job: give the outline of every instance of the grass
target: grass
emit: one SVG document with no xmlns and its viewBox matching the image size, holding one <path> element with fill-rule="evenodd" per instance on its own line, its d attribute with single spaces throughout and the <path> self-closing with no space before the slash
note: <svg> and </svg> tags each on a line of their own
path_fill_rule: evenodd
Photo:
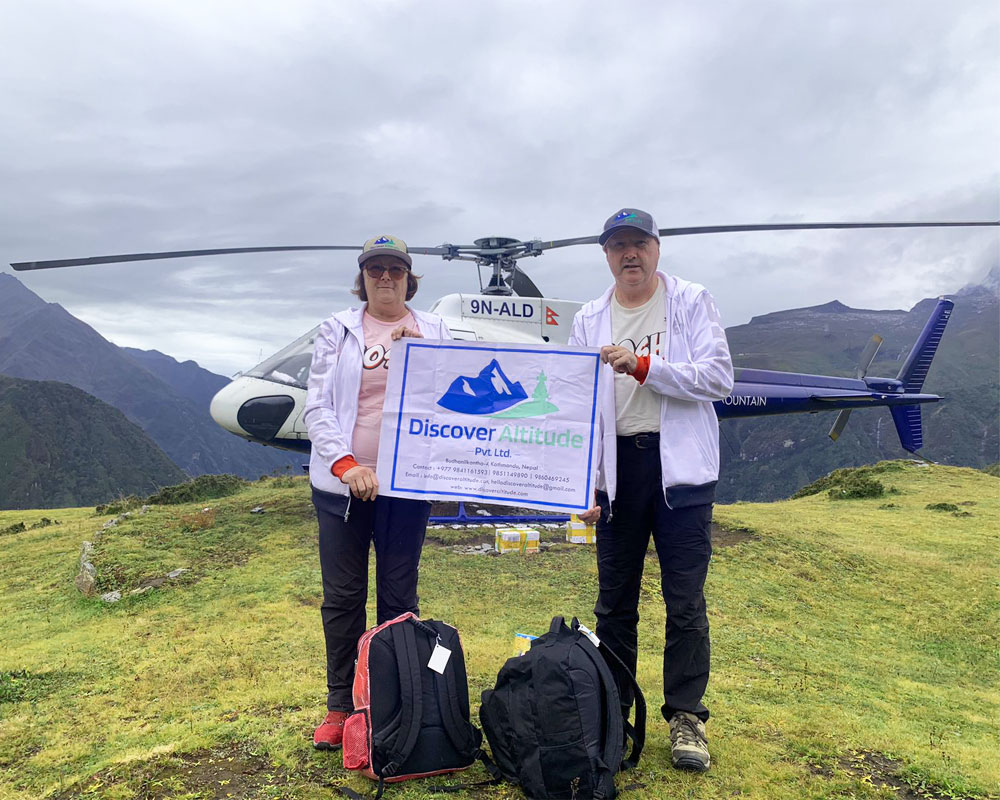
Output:
<svg viewBox="0 0 1000 800">
<path fill-rule="evenodd" d="M 713 634 L 713 675 L 707 699 L 714 767 L 704 776 L 670 770 L 667 725 L 655 712 L 662 701 L 660 666 L 664 614 L 652 555 L 642 586 L 639 677 L 652 712 L 642 763 L 618 785 L 644 784 L 624 798 L 1000 798 L 997 569 L 1000 496 L 997 478 L 974 470 L 905 464 L 878 476 L 896 488 L 890 504 L 884 498 L 831 501 L 825 490 L 789 502 L 717 506 L 716 521 L 754 534 L 734 546 L 716 549 L 707 589 Z M 0 530 L 25 522 L 25 530 L 4 534 L 0 589 L 0 800 L 52 798 L 328 798 L 334 785 L 370 793 L 372 784 L 341 769 L 339 756 L 310 749 L 311 730 L 324 714 L 323 642 L 319 621 L 320 582 L 313 516 L 304 479 L 264 479 L 222 499 L 149 509 L 100 534 L 93 557 L 103 589 L 133 587 L 179 567 L 190 569 L 180 579 L 112 605 L 85 598 L 73 586 L 81 540 L 91 540 L 107 518 L 87 509 L 0 512 Z M 492 685 L 517 632 L 544 632 L 553 614 L 577 615 L 590 626 L 597 577 L 592 546 L 562 546 L 534 556 L 465 557 L 429 539 L 421 566 L 422 613 L 456 624 L 463 636 L 472 698 Z M 433 797 L 418 780 L 387 790 L 401 800 Z M 479 792 L 488 799 L 524 797 L 506 785 Z M 436 531 L 441 541 L 463 541 L 469 532 Z M 927 509 L 937 504 L 955 505 L 959 514 Z M 59 524 L 31 528 L 45 516 Z M 466 778 L 483 778 L 478 766 Z"/>
</svg>

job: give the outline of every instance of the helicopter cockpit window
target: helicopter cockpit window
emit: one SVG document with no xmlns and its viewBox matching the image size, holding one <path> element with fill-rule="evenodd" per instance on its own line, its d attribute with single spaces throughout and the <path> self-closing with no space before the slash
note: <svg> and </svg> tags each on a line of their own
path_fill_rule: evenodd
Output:
<svg viewBox="0 0 1000 800">
<path fill-rule="evenodd" d="M 319 328 L 317 327 L 293 342 L 246 373 L 248 375 L 281 384 L 306 388 L 311 364 L 314 340 Z"/>
</svg>

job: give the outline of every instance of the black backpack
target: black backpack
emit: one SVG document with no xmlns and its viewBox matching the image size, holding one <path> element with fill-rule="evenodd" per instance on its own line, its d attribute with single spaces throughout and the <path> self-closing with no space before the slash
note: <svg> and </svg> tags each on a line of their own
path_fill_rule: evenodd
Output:
<svg viewBox="0 0 1000 800">
<path fill-rule="evenodd" d="M 411 613 L 406 613 L 367 632 L 360 638 L 353 690 L 355 710 L 345 723 L 343 749 L 344 768 L 356 770 L 379 782 L 377 797 L 381 797 L 385 783 L 458 771 L 470 766 L 479 754 L 482 735 L 470 722 L 467 679 L 461 642 L 456 628 L 436 620 L 421 620 Z M 441 673 L 428 665 L 438 645 L 451 651 Z M 341 792 L 350 797 L 359 797 L 351 790 L 342 787 Z"/>
<path fill-rule="evenodd" d="M 480 718 L 496 767 L 504 779 L 519 784 L 532 800 L 585 800 L 592 798 L 610 800 L 616 796 L 614 774 L 637 765 L 645 739 L 646 706 L 643 695 L 630 672 L 610 649 L 573 619 L 570 628 L 559 615 L 553 619 L 548 633 L 533 641 L 527 653 L 508 660 L 499 673 L 495 689 L 483 691 Z M 606 658 L 619 666 L 621 674 L 629 676 L 635 695 L 635 727 L 623 717 L 618 691 Z M 630 755 L 623 760 L 626 735 L 633 745 Z"/>
</svg>

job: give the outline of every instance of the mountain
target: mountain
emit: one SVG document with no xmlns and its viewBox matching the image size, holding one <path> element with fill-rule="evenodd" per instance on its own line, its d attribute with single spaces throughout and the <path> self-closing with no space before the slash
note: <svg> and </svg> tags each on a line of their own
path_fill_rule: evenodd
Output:
<svg viewBox="0 0 1000 800">
<path fill-rule="evenodd" d="M 0 375 L 0 509 L 51 508 L 97 504 L 127 494 L 147 495 L 161 487 L 183 481 L 187 477 L 148 436 L 119 411 L 83 391 L 63 383 L 30 381 Z"/>
<path fill-rule="evenodd" d="M 10 276 L 0 272 L 0 372 L 30 379 L 56 379 L 69 382 L 119 408 L 149 434 L 176 463 L 193 475 L 208 472 L 231 472 L 251 478 L 285 465 L 302 463 L 303 457 L 245 442 L 217 427 L 207 414 L 207 400 L 225 380 L 189 362 L 180 363 L 159 352 L 118 348 L 57 305 L 45 303 Z M 834 443 L 827 437 L 835 413 L 724 420 L 721 425 L 722 469 L 718 491 L 720 501 L 777 499 L 835 469 L 904 457 L 888 409 L 855 410 L 844 434 Z M 964 287 L 952 296 L 956 304 L 924 389 L 946 397 L 943 402 L 924 406 L 924 457 L 947 464 L 980 467 L 1000 461 L 999 403 L 997 366 L 1000 361 L 998 294 L 1000 271 L 994 268 L 981 283 Z M 762 315 L 727 331 L 736 366 L 836 375 L 852 375 L 871 334 L 878 333 L 886 340 L 868 375 L 895 376 L 936 302 L 928 298 L 907 311 L 854 309 L 838 302 Z M 467 378 L 485 380 L 482 395 L 500 391 L 489 374 Z M 503 385 L 512 391 L 514 384 L 504 379 Z"/>
<path fill-rule="evenodd" d="M 512 382 L 504 373 L 496 359 L 492 359 L 476 376 L 460 376 L 454 379 L 448 389 L 437 402 L 444 408 L 461 413 L 478 415 L 491 414 L 505 409 L 528 398 L 520 382 Z"/>
<path fill-rule="evenodd" d="M 156 350 L 142 350 L 123 346 L 121 350 L 134 361 L 151 372 L 174 389 L 177 393 L 191 401 L 199 408 L 207 409 L 216 393 L 229 383 L 229 379 L 204 369 L 192 360 L 181 362 Z"/>
<path fill-rule="evenodd" d="M 143 429 L 179 467 L 191 475 L 210 473 L 232 473 L 251 478 L 301 463 L 302 457 L 242 440 L 221 429 L 210 417 L 205 399 L 209 382 L 193 362 L 178 364 L 162 354 L 137 356 L 117 347 L 59 305 L 44 302 L 12 276 L 0 272 L 0 374 L 32 380 L 56 380 L 68 383 L 115 407 Z"/>
<path fill-rule="evenodd" d="M 855 410 L 843 435 L 834 443 L 827 435 L 836 413 L 722 420 L 720 441 L 722 462 L 718 495 L 720 502 L 740 500 L 773 500 L 784 496 L 834 469 L 911 456 L 901 448 L 888 409 Z M 946 398 L 939 403 L 923 406 L 924 442 L 922 456 L 946 464 L 980 467 L 997 462 L 1000 448 L 1000 402 L 998 380 L 1000 315 L 995 268 L 982 284 L 967 286 L 951 297 L 956 304 L 923 389 Z M 927 298 L 908 311 L 875 311 L 850 308 L 837 302 L 754 317 L 748 324 L 726 329 L 736 366 L 833 375 L 853 375 L 861 353 L 874 332 L 883 336 L 885 342 L 867 375 L 894 378 L 937 301 Z"/>
</svg>

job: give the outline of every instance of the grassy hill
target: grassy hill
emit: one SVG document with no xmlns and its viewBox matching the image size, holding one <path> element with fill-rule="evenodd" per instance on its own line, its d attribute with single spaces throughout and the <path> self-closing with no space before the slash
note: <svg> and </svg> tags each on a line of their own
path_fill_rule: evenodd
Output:
<svg viewBox="0 0 1000 800">
<path fill-rule="evenodd" d="M 31 530 L 44 512 L 0 512 L 0 608 L 0 798 L 324 798 L 339 784 L 370 793 L 372 784 L 340 768 L 340 755 L 311 751 L 310 732 L 324 712 L 325 688 L 314 521 L 303 479 L 265 479 L 228 498 L 138 512 L 97 537 L 94 557 L 102 592 L 115 587 L 126 594 L 118 605 L 85 598 L 73 586 L 80 545 L 108 520 L 88 508 L 45 511 L 61 524 Z M 641 767 L 620 779 L 620 786 L 641 783 L 623 798 L 983 798 L 1000 796 L 998 747 L 997 579 L 1000 488 L 997 478 L 971 469 L 891 463 L 869 473 L 888 491 L 882 498 L 832 501 L 828 487 L 795 501 L 717 506 L 715 520 L 730 532 L 719 538 L 708 584 L 715 670 L 707 698 L 714 765 L 706 776 L 670 770 L 667 726 L 653 713 Z M 575 614 L 591 625 L 596 576 L 593 547 L 562 544 L 535 556 L 482 557 L 456 554 L 445 544 L 478 536 L 474 531 L 431 530 L 424 552 L 421 585 L 422 611 L 455 624 L 463 634 L 473 698 L 492 684 L 518 632 L 543 632 L 554 613 Z M 643 583 L 639 678 L 652 710 L 663 701 L 659 681 L 663 610 L 652 562 Z M 389 788 L 389 798 L 431 798 L 420 781 Z M 503 786 L 480 792 L 486 798 L 523 798 L 518 790 Z M 180 567 L 190 570 L 171 581 L 161 576 Z M 127 594 L 159 580 L 158 588 Z M 21 522 L 27 530 L 3 534 Z"/>
</svg>

